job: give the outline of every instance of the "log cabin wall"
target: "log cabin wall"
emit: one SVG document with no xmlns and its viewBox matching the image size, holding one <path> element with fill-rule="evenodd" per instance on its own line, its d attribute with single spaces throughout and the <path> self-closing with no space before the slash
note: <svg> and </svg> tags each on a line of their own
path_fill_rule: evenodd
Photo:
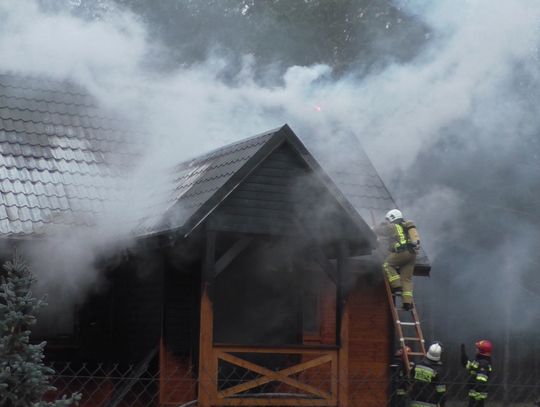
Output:
<svg viewBox="0 0 540 407">
<path fill-rule="evenodd" d="M 348 345 L 349 405 L 356 407 L 377 407 L 388 404 L 389 366 L 391 362 L 391 352 L 393 340 L 393 333 L 392 322 L 387 300 L 383 281 L 374 280 L 367 275 L 357 282 L 355 289 L 351 291 L 346 305 L 348 316 Z"/>
</svg>

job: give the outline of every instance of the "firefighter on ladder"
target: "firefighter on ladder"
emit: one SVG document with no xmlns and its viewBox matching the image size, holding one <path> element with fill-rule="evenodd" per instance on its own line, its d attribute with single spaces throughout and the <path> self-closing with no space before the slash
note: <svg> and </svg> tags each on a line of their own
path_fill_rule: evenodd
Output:
<svg viewBox="0 0 540 407">
<path fill-rule="evenodd" d="M 461 344 L 461 363 L 466 368 L 469 373 L 468 388 L 469 407 L 483 407 L 488 395 L 487 388 L 490 374 L 492 370 L 491 363 L 492 345 L 490 341 L 486 340 L 480 340 L 475 343 L 477 350 L 476 356 L 473 361 L 469 360 L 467 356 L 464 344 Z"/>
<path fill-rule="evenodd" d="M 388 241 L 388 254 L 383 264 L 383 270 L 388 280 L 393 293 L 397 295 L 401 294 L 403 298 L 403 310 L 411 310 L 413 307 L 413 285 L 412 280 L 416 258 L 420 245 L 420 239 L 416 227 L 412 221 L 408 220 L 404 220 L 402 213 L 397 209 L 391 209 L 385 216 L 386 222 L 379 225 L 375 230 L 376 234 Z"/>
<path fill-rule="evenodd" d="M 410 407 L 444 407 L 446 396 L 446 385 L 441 382 L 442 372 L 442 365 L 441 361 L 442 347 L 439 342 L 434 342 L 429 348 L 423 360 L 415 365 L 410 373 L 413 381 L 410 392 Z"/>
</svg>

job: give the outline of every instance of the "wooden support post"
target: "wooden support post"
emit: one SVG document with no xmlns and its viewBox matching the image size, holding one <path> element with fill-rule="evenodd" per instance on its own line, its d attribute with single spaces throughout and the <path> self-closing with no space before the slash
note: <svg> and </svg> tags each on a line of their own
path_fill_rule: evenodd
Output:
<svg viewBox="0 0 540 407">
<path fill-rule="evenodd" d="M 210 231 L 206 231 L 206 240 L 201 277 L 202 284 L 200 310 L 200 339 L 199 348 L 198 403 L 198 407 L 210 407 L 216 398 L 217 392 L 217 380 L 218 376 L 217 367 L 217 360 L 214 354 L 213 345 L 213 306 L 209 294 L 209 286 L 212 282 L 215 264 L 215 248 L 216 232 Z"/>
<path fill-rule="evenodd" d="M 337 302 L 336 307 L 336 337 L 339 345 L 340 345 L 338 361 L 339 365 L 338 372 L 339 391 L 338 393 L 339 407 L 347 407 L 349 402 L 349 313 L 345 298 L 344 281 L 349 271 L 349 263 L 348 259 L 349 255 L 349 246 L 347 241 L 340 241 L 338 247 L 337 280 L 336 284 L 337 288 L 337 293 L 336 298 Z"/>
<path fill-rule="evenodd" d="M 346 300 L 345 295 L 344 283 L 346 278 L 348 278 L 349 266 L 349 249 L 348 242 L 344 241 L 338 242 L 337 254 L 336 286 L 337 290 L 336 301 L 336 332 L 337 344 L 340 345 L 341 322 Z"/>
</svg>

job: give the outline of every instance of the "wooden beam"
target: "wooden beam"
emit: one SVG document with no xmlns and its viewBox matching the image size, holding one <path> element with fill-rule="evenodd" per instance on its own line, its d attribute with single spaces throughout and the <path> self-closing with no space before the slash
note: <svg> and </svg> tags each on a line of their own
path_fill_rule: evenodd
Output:
<svg viewBox="0 0 540 407">
<path fill-rule="evenodd" d="M 339 354 L 332 353 L 331 372 L 331 388 L 332 400 L 336 402 L 337 405 L 337 403 L 339 395 L 339 389 L 338 391 L 339 381 Z"/>
<path fill-rule="evenodd" d="M 340 337 L 341 346 L 338 357 L 338 398 L 340 407 L 348 407 L 349 403 L 349 346 L 350 348 L 349 339 L 349 327 L 350 321 L 349 308 L 346 304 L 342 319 Z"/>
<path fill-rule="evenodd" d="M 217 361 L 213 352 L 213 307 L 208 293 L 209 285 L 213 276 L 215 264 L 215 256 L 216 232 L 206 232 L 206 241 L 201 276 L 202 290 L 200 308 L 200 332 L 199 355 L 198 394 L 198 406 L 203 407 L 211 407 L 212 403 L 216 396 L 217 390 Z"/>
<path fill-rule="evenodd" d="M 336 288 L 337 286 L 336 305 L 336 337 L 339 345 L 340 342 L 341 321 L 346 300 L 344 297 L 345 293 L 344 284 L 344 278 L 349 272 L 349 246 L 347 241 L 342 240 L 338 242 L 337 253 Z"/>
<path fill-rule="evenodd" d="M 262 397 L 258 398 L 252 397 L 241 397 L 237 398 L 220 399 L 218 405 L 221 406 L 308 406 L 336 406 L 338 402 L 330 400 L 319 399 L 301 398 L 302 397 L 295 398 L 287 397 L 289 398 L 275 397 Z"/>
<path fill-rule="evenodd" d="M 349 318 L 349 310 L 344 296 L 343 277 L 348 271 L 348 266 L 349 246 L 347 241 L 340 241 L 338 245 L 338 272 L 336 315 L 336 329 L 337 339 L 340 346 L 339 355 L 339 374 L 338 381 L 339 385 L 338 396 L 340 407 L 348 407 L 349 403 Z"/>
<path fill-rule="evenodd" d="M 214 272 L 214 277 L 220 274 L 239 254 L 247 248 L 254 239 L 253 237 L 243 237 L 237 241 L 219 258 L 216 262 Z"/>
<path fill-rule="evenodd" d="M 332 345 L 318 345 L 320 344 L 312 345 L 279 345 L 270 347 L 266 347 L 263 345 L 244 345 L 240 346 L 220 343 L 215 343 L 214 347 L 224 352 L 231 353 L 264 353 L 287 354 L 301 354 L 324 355 L 337 351 L 339 347 Z"/>
</svg>

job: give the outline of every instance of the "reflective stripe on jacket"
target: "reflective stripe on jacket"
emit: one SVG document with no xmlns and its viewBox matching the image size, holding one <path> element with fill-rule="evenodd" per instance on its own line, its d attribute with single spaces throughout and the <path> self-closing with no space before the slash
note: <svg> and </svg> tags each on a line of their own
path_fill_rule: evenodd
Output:
<svg viewBox="0 0 540 407">
<path fill-rule="evenodd" d="M 476 359 L 472 361 L 467 361 L 465 367 L 469 373 L 468 388 L 469 386 L 469 397 L 474 400 L 484 400 L 488 397 L 487 386 L 492 368 L 490 362 L 490 357 L 478 355 Z"/>
<path fill-rule="evenodd" d="M 437 404 L 441 403 L 444 399 L 446 390 L 445 384 L 440 382 L 442 366 L 440 363 L 425 359 L 414 367 L 411 374 L 414 381 L 411 388 L 410 394 L 411 404 L 420 402 L 424 403 Z"/>
</svg>

